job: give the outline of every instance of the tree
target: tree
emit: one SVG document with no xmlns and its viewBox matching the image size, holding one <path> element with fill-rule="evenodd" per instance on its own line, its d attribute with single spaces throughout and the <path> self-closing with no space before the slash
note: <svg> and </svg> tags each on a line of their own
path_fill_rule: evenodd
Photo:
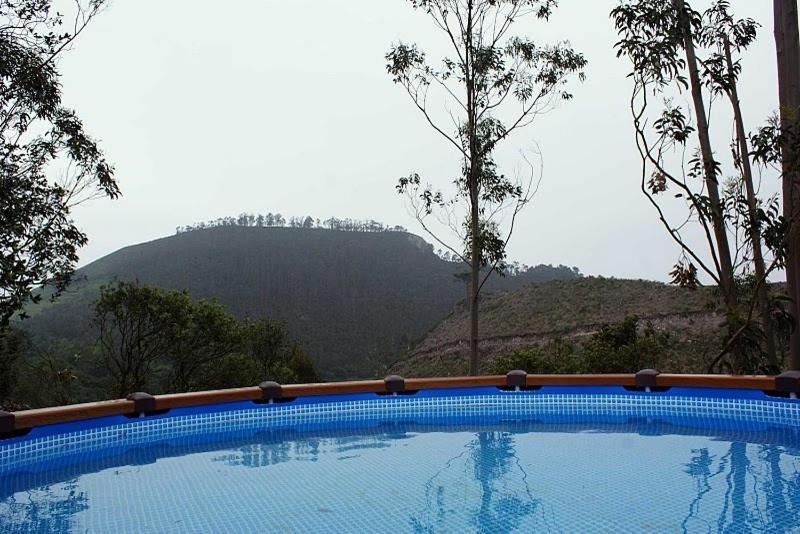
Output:
<svg viewBox="0 0 800 534">
<path fill-rule="evenodd" d="M 120 194 L 112 169 L 96 142 L 88 135 L 76 113 L 61 104 L 61 88 L 57 66 L 58 59 L 105 5 L 104 0 L 77 0 L 73 23 L 64 31 L 65 17 L 51 9 L 50 2 L 42 0 L 7 0 L 0 5 L 0 326 L 6 326 L 13 315 L 19 312 L 28 301 L 39 301 L 42 295 L 34 289 L 50 284 L 53 289 L 52 298 L 56 298 L 68 285 L 78 258 L 77 252 L 88 240 L 71 219 L 71 209 L 88 199 L 106 196 L 114 199 Z"/>
<path fill-rule="evenodd" d="M 191 327 L 191 307 L 187 305 L 189 297 L 185 292 L 168 292 L 135 282 L 119 282 L 101 287 L 100 296 L 94 306 L 93 324 L 98 328 L 102 360 L 112 379 L 112 392 L 120 398 L 130 393 L 142 390 L 152 378 L 152 367 L 157 360 L 167 358 L 175 348 L 176 340 Z"/>
<path fill-rule="evenodd" d="M 731 105 L 734 119 L 734 139 L 731 145 L 734 166 L 741 174 L 741 179 L 732 181 L 734 197 L 742 207 L 743 225 L 746 231 L 752 258 L 753 271 L 756 279 L 755 295 L 764 336 L 767 364 L 771 372 L 778 372 L 779 368 L 772 323 L 772 312 L 767 289 L 767 266 L 764 259 L 761 232 L 760 201 L 757 197 L 753 176 L 748 138 L 745 128 L 737 86 L 741 66 L 738 58 L 734 61 L 733 54 L 743 51 L 755 40 L 758 24 L 752 19 L 735 20 L 729 12 L 729 4 L 725 1 L 716 1 L 704 16 L 705 25 L 700 34 L 699 41 L 714 51 L 704 63 L 704 72 L 707 84 L 713 93 L 726 95 Z"/>
<path fill-rule="evenodd" d="M 587 340 L 583 347 L 583 361 L 582 365 L 584 372 L 593 373 L 633 373 L 645 367 L 657 367 L 659 361 L 663 355 L 668 341 L 667 334 L 657 332 L 649 321 L 643 330 L 639 332 L 638 321 L 637 317 L 629 317 L 619 323 L 605 324 Z"/>
<path fill-rule="evenodd" d="M 133 282 L 118 282 L 114 285 L 102 287 L 100 297 L 95 304 L 94 324 L 99 328 L 100 347 L 104 365 L 113 379 L 113 395 L 124 396 L 131 392 L 154 387 L 164 391 L 181 392 L 213 388 L 251 385 L 267 379 L 288 383 L 298 381 L 315 381 L 316 375 L 312 362 L 296 342 L 291 341 L 283 323 L 266 319 L 240 323 L 217 302 L 202 300 L 194 302 L 186 291 L 170 291 Z"/>
<path fill-rule="evenodd" d="M 11 405 L 11 400 L 17 384 L 17 378 L 19 370 L 19 364 L 28 348 L 28 339 L 22 331 L 11 327 L 0 328 L 0 410 L 4 406 Z"/>
<path fill-rule="evenodd" d="M 80 357 L 79 353 L 67 358 L 59 357 L 48 351 L 37 350 L 36 358 L 31 363 L 32 377 L 40 392 L 37 401 L 37 405 L 60 406 L 71 404 L 75 402 L 74 384 L 79 381 L 79 375 L 75 372 Z"/>
<path fill-rule="evenodd" d="M 313 383 L 318 381 L 319 377 L 317 374 L 312 361 L 308 355 L 298 343 L 294 343 L 290 351 L 287 369 L 291 375 L 289 378 L 291 382 L 304 383 Z"/>
<path fill-rule="evenodd" d="M 271 380 L 280 381 L 279 376 L 290 349 L 290 341 L 283 323 L 266 319 L 254 320 L 247 320 L 242 326 L 242 347 L 245 354 L 258 364 L 260 376 L 259 380 Z"/>
<path fill-rule="evenodd" d="M 515 350 L 508 354 L 500 356 L 491 367 L 492 374 L 505 374 L 511 370 L 521 369 L 531 374 L 568 374 L 582 372 L 588 372 L 581 368 L 577 359 L 575 347 L 570 341 L 560 338 L 550 339 L 545 345 Z"/>
<path fill-rule="evenodd" d="M 750 19 L 736 20 L 730 15 L 727 0 L 718 0 L 701 15 L 682 0 L 627 0 L 610 13 L 621 39 L 616 45 L 618 56 L 626 56 L 631 60 L 633 86 L 631 104 L 637 147 L 642 159 L 641 190 L 656 210 L 660 221 L 681 250 L 681 255 L 671 274 L 674 283 L 688 287 L 699 286 L 698 271 L 704 272 L 718 286 L 726 317 L 727 337 L 724 346 L 711 365 L 738 372 L 777 368 L 771 323 L 772 309 L 766 291 L 767 275 L 781 264 L 782 252 L 779 240 L 768 239 L 783 223 L 778 214 L 777 199 L 759 200 L 755 194 L 747 144 L 736 85 L 741 68 L 731 53 L 744 51 L 755 39 L 757 24 Z M 711 140 L 705 90 L 727 96 L 736 120 L 734 139 L 731 144 L 736 175 L 723 184 L 722 176 L 724 171 Z M 756 278 L 754 296 L 744 310 L 740 287 L 753 270 Z M 667 218 L 668 190 L 685 208 L 685 215 L 678 220 Z M 689 90 L 691 105 L 688 114 L 670 98 Z M 686 235 L 686 229 L 694 221 L 702 239 L 699 245 Z M 653 115 L 650 96 L 664 97 L 661 111 Z M 772 260 L 769 266 L 765 265 L 762 241 L 770 246 Z M 760 308 L 761 329 L 751 321 L 755 306 Z M 751 342 L 754 335 L 766 339 L 765 348 Z M 762 352 L 766 352 L 766 362 L 762 363 Z M 696 140 L 697 148 L 689 146 Z"/>
<path fill-rule="evenodd" d="M 250 361 L 256 364 L 258 381 L 272 380 L 281 383 L 306 382 L 314 382 L 319 379 L 312 361 L 299 344 L 290 337 L 283 322 L 263 318 L 258 320 L 248 320 L 243 323 L 241 329 L 241 351 Z"/>
<path fill-rule="evenodd" d="M 171 332 L 174 337 L 170 345 L 172 349 L 164 355 L 170 368 L 166 390 L 181 392 L 203 389 L 208 385 L 210 375 L 218 373 L 220 363 L 230 354 L 236 351 L 240 343 L 239 325 L 235 318 L 220 304 L 214 301 L 201 300 L 193 304 L 187 293 L 172 292 L 168 293 L 174 301 L 170 307 L 171 313 L 177 314 L 172 323 L 184 327 Z"/>
<path fill-rule="evenodd" d="M 773 0 L 774 12 L 774 34 L 778 71 L 780 115 L 780 129 L 784 134 L 779 136 L 784 218 L 790 223 L 787 239 L 786 270 L 787 288 L 790 304 L 790 312 L 794 319 L 793 329 L 790 338 L 790 369 L 800 370 L 800 38 L 798 28 L 798 9 L 796 0 Z"/>
<path fill-rule="evenodd" d="M 512 179 L 501 172 L 493 158 L 495 148 L 517 131 L 531 124 L 538 114 L 552 107 L 556 101 L 572 98 L 563 86 L 573 74 L 582 79 L 586 59 L 565 43 L 541 47 L 527 37 L 508 35 L 515 23 L 532 19 L 547 20 L 556 6 L 555 0 L 411 0 L 412 7 L 424 11 L 447 38 L 453 55 L 444 58 L 440 67 L 427 62 L 426 54 L 414 44 L 397 43 L 386 55 L 387 69 L 394 82 L 403 87 L 431 127 L 455 149 L 461 159 L 461 172 L 454 181 L 455 193 L 448 197 L 424 183 L 416 172 L 400 179 L 396 190 L 410 197 L 420 224 L 437 241 L 470 267 L 470 374 L 478 372 L 478 307 L 481 288 L 494 270 L 503 271 L 506 245 L 512 233 L 515 217 L 530 200 L 533 193 L 533 171 L 527 184 L 520 178 Z M 463 245 L 463 250 L 456 250 L 430 230 L 426 220 L 436 210 L 442 212 Z M 446 127 L 428 103 L 433 91 L 440 96 L 453 124 Z M 501 230 L 502 214 L 507 209 L 511 214 L 505 233 Z M 463 213 L 455 215 L 455 209 L 462 209 Z"/>
</svg>

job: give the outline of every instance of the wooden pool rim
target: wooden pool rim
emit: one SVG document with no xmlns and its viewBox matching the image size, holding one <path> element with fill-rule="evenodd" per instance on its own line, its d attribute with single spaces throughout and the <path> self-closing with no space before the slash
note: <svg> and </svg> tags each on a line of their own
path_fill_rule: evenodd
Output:
<svg viewBox="0 0 800 534">
<path fill-rule="evenodd" d="M 41 426 L 119 415 L 133 416 L 173 409 L 245 401 L 258 401 L 327 395 L 372 393 L 387 394 L 436 389 L 487 387 L 531 389 L 546 386 L 617 386 L 640 390 L 677 387 L 754 390 L 785 396 L 800 396 L 800 371 L 789 371 L 778 376 L 746 375 L 663 374 L 651 369 L 646 369 L 634 374 L 585 374 L 563 375 L 527 374 L 523 371 L 510 371 L 507 375 L 425 378 L 404 378 L 394 375 L 381 379 L 322 383 L 281 385 L 273 382 L 265 382 L 258 386 L 218 390 L 158 395 L 152 396 L 142 392 L 131 394 L 129 398 L 12 412 L 0 412 L 0 436 L 13 434 Z"/>
</svg>

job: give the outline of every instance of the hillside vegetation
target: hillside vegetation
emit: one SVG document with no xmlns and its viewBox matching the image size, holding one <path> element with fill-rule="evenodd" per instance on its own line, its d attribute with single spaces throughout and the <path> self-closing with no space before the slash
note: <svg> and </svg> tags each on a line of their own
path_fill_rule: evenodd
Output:
<svg viewBox="0 0 800 534">
<path fill-rule="evenodd" d="M 291 337 L 300 341 L 324 380 L 379 376 L 386 367 L 447 315 L 465 294 L 465 284 L 454 276 L 463 271 L 462 265 L 441 259 L 424 239 L 406 232 L 361 232 L 308 228 L 222 226 L 196 230 L 121 249 L 76 271 L 76 282 L 54 304 L 46 301 L 27 310 L 31 318 L 20 323 L 36 343 L 73 347 L 96 342 L 96 334 L 89 322 L 90 308 L 98 296 L 100 286 L 114 280 L 133 280 L 167 289 L 188 290 L 193 298 L 215 299 L 240 319 L 267 317 L 286 321 Z M 529 283 L 579 276 L 574 270 L 564 267 L 538 266 L 504 278 L 493 276 L 488 285 L 490 291 L 513 289 Z"/>
<path fill-rule="evenodd" d="M 710 288 L 691 290 L 649 281 L 586 277 L 572 280 L 560 280 L 526 286 L 516 290 L 485 297 L 481 303 L 481 367 L 483 372 L 493 372 L 496 359 L 517 350 L 543 346 L 560 337 L 578 343 L 592 335 L 605 323 L 618 323 L 633 315 L 640 318 L 640 328 L 650 322 L 656 331 L 668 333 L 671 339 L 669 357 L 661 363 L 665 370 L 688 371 L 704 371 L 705 358 L 719 345 L 719 327 L 724 318 L 709 310 L 708 304 L 713 298 Z M 403 358 L 391 367 L 390 371 L 407 376 L 459 375 L 466 372 L 468 350 L 466 339 L 468 314 L 461 304 Z"/>
</svg>

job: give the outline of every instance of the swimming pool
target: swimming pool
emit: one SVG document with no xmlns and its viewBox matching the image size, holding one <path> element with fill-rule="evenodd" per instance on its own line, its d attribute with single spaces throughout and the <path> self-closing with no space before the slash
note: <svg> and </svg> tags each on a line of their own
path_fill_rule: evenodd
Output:
<svg viewBox="0 0 800 534">
<path fill-rule="evenodd" d="M 286 386 L 255 404 L 256 389 L 156 398 L 143 418 L 112 415 L 37 426 L 25 434 L 0 440 L 0 532 L 342 532 L 346 531 L 455 532 L 596 532 L 800 532 L 800 401 L 753 388 L 709 387 L 637 387 L 633 376 L 593 380 L 623 385 L 558 385 L 559 380 L 527 376 L 528 389 L 509 387 L 507 377 L 407 382 L 398 388 L 375 381 L 312 390 Z M 230 401 L 204 405 L 203 398 L 226 399 Z"/>
</svg>

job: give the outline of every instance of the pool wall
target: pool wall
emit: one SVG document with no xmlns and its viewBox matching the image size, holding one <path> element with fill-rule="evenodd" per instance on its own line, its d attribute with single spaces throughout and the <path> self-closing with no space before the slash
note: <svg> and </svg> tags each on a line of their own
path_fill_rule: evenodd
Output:
<svg viewBox="0 0 800 534">
<path fill-rule="evenodd" d="M 35 427 L 119 415 L 134 416 L 178 408 L 245 401 L 278 401 L 302 397 L 364 393 L 395 394 L 436 389 L 484 387 L 513 388 L 538 388 L 544 386 L 619 386 L 627 388 L 656 390 L 674 387 L 757 390 L 780 396 L 800 396 L 800 371 L 791 371 L 775 376 L 697 375 L 661 374 L 654 370 L 646 369 L 634 374 L 572 375 L 549 375 L 527 374 L 523 371 L 511 371 L 506 375 L 468 377 L 422 378 L 404 379 L 398 376 L 389 376 L 382 380 L 372 380 L 326 383 L 281 385 L 269 381 L 255 387 L 151 396 L 145 393 L 134 393 L 123 399 L 13 412 L 0 412 L 0 440 Z"/>
<path fill-rule="evenodd" d="M 502 376 L 414 379 L 391 376 L 383 380 L 283 386 L 269 382 L 258 387 L 157 396 L 136 393 L 127 399 L 1 414 L 6 425 L 0 441 L 0 473 L 58 458 L 100 451 L 111 453 L 115 450 L 161 440 L 226 432 L 251 432 L 299 426 L 362 425 L 389 418 L 423 423 L 451 418 L 455 422 L 500 416 L 512 420 L 534 417 L 538 422 L 591 420 L 619 424 L 640 418 L 678 424 L 688 423 L 708 429 L 800 429 L 800 373 L 792 372 L 777 376 L 666 375 L 648 369 L 633 375 L 529 375 L 517 370 Z"/>
</svg>

